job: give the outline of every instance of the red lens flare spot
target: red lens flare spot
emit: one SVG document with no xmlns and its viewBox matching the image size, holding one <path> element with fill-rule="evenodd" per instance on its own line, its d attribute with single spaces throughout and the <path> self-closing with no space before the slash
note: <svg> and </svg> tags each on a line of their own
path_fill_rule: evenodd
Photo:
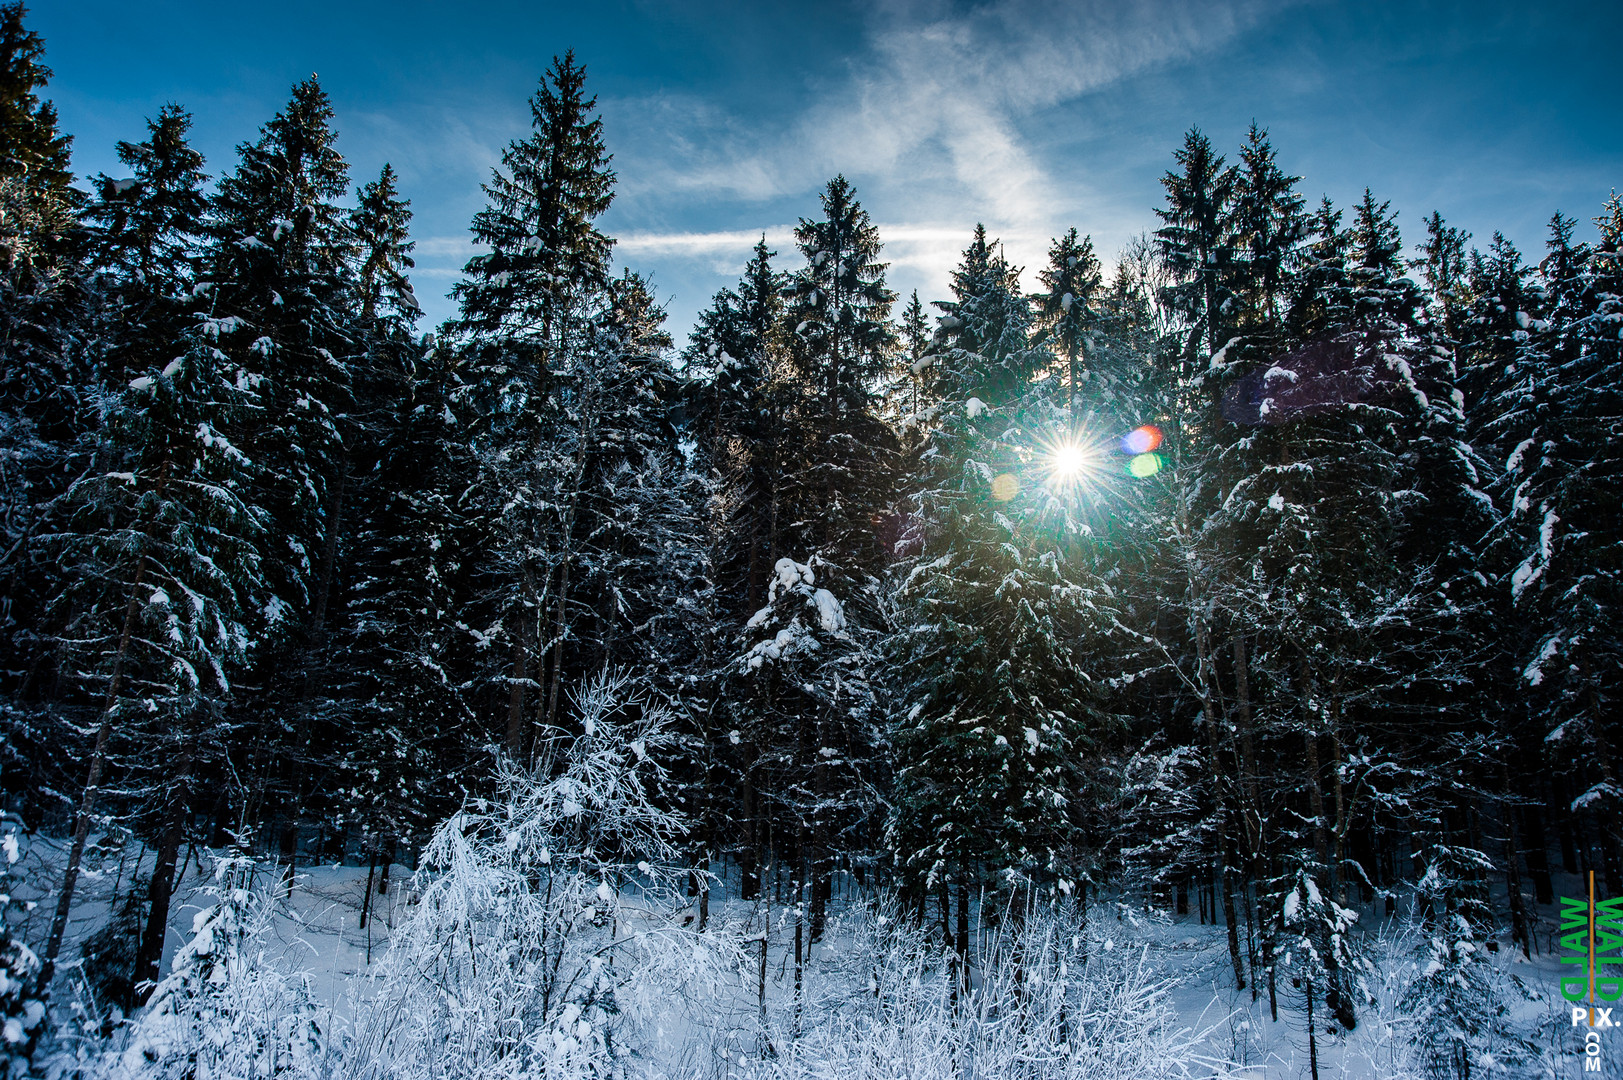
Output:
<svg viewBox="0 0 1623 1080">
<path fill-rule="evenodd" d="M 1139 455 L 1151 452 L 1159 448 L 1163 440 L 1163 435 L 1159 428 L 1146 424 L 1134 429 L 1125 436 L 1122 441 L 1123 450 L 1130 455 Z"/>
</svg>

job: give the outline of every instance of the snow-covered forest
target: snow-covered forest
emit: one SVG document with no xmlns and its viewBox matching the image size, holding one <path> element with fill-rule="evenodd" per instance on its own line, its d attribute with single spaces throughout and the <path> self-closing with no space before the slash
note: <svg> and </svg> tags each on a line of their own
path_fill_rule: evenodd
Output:
<svg viewBox="0 0 1623 1080">
<path fill-rule="evenodd" d="M 612 152 L 581 57 L 555 57 L 530 101 L 534 128 L 501 153 L 447 323 L 426 327 L 413 289 L 410 197 L 393 172 L 351 176 L 329 99 L 313 76 L 223 163 L 188 146 L 189 113 L 168 105 L 116 149 L 125 174 L 77 180 L 50 97 L 43 43 L 13 3 L 0 11 L 0 775 L 5 797 L 0 994 L 9 1075 L 125 1077 L 1111 1077 L 1241 1075 L 1548 1075 L 1577 1065 L 1548 983 L 1559 892 L 1623 896 L 1617 777 L 1623 429 L 1623 201 L 1596 199 L 1597 243 L 1553 207 L 1543 251 L 1464 233 L 1435 212 L 1406 237 L 1376 191 L 1350 207 L 1310 202 L 1265 129 L 1185 136 L 1132 246 L 1099 253 L 1081 223 L 1053 239 L 1045 265 L 1020 268 L 972 221 L 946 297 L 899 296 L 887 285 L 883 238 L 845 177 L 832 178 L 782 251 L 762 241 L 676 349 L 657 294 L 597 225 L 616 194 Z M 1156 954 L 1184 932 L 1204 958 L 1205 1012 Z M 277 944 L 291 926 L 346 956 L 343 978 Z"/>
</svg>

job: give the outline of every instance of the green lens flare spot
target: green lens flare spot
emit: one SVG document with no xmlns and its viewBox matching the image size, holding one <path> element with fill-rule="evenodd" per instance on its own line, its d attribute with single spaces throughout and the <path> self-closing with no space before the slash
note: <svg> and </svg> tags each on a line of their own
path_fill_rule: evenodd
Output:
<svg viewBox="0 0 1623 1080">
<path fill-rule="evenodd" d="M 1137 455 L 1128 462 L 1127 472 L 1137 478 L 1147 478 L 1154 475 L 1160 471 L 1165 463 L 1159 454 L 1151 452 Z"/>
</svg>

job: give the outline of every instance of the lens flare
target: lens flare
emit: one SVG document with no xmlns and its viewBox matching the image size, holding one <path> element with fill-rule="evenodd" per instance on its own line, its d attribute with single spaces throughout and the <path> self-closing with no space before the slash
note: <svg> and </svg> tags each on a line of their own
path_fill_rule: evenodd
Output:
<svg viewBox="0 0 1623 1080">
<path fill-rule="evenodd" d="M 1160 471 L 1165 463 L 1158 453 L 1141 453 L 1133 457 L 1127 464 L 1127 472 L 1134 477 L 1141 479 L 1151 477 Z"/>
<path fill-rule="evenodd" d="M 1159 448 L 1163 440 L 1162 432 L 1156 426 L 1146 424 L 1134 429 L 1122 438 L 1122 449 L 1130 455 L 1141 455 L 1149 453 Z"/>
<path fill-rule="evenodd" d="M 1011 500 L 1018 494 L 1020 487 L 1018 479 L 1011 474 L 1005 473 L 997 476 L 992 480 L 991 491 L 993 498 L 1001 502 L 1007 502 Z"/>
<path fill-rule="evenodd" d="M 1089 457 L 1082 447 L 1072 444 L 1065 444 L 1058 447 L 1053 454 L 1052 469 L 1060 477 L 1072 477 L 1088 468 L 1090 464 Z"/>
</svg>

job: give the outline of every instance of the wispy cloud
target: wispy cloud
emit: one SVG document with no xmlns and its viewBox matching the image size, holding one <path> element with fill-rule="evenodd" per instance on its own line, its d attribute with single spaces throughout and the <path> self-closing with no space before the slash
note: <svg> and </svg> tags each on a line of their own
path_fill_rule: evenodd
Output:
<svg viewBox="0 0 1623 1080">
<path fill-rule="evenodd" d="M 813 214 L 815 193 L 838 171 L 854 181 L 865 204 L 879 219 L 894 286 L 939 296 L 977 220 L 1005 242 L 1011 261 L 1031 267 L 1044 257 L 1048 238 L 1071 222 L 1100 222 L 1120 217 L 1120 194 L 1047 158 L 1045 147 L 1029 135 L 1043 112 L 1135 76 L 1221 47 L 1290 0 L 1231 0 L 1198 4 L 1173 0 L 1109 0 L 1064 4 L 1043 0 L 1011 0 L 970 8 L 933 0 L 893 0 L 868 15 L 862 47 L 818 77 L 798 114 L 769 118 L 725 108 L 715 100 L 671 92 L 603 102 L 616 139 L 623 221 L 682 221 L 687 207 L 725 227 L 707 232 L 653 229 L 622 235 L 619 251 L 628 261 L 649 260 L 662 267 L 662 281 L 681 282 L 684 262 L 693 272 L 735 275 L 761 230 L 734 225 L 754 209 L 781 219 L 789 199 Z M 1099 239 L 1106 254 L 1143 224 L 1135 213 L 1133 229 Z M 769 227 L 768 242 L 786 247 L 788 227 Z M 693 290 L 683 288 L 682 307 L 693 301 Z"/>
<path fill-rule="evenodd" d="M 890 3 L 871 16 L 865 49 L 832 74 L 800 114 L 763 130 L 709 102 L 664 94 L 615 107 L 617 124 L 629 124 L 660 161 L 640 160 L 626 187 L 634 198 L 643 190 L 755 200 L 806 192 L 838 170 L 855 179 L 887 181 L 903 177 L 932 203 L 951 202 L 974 207 L 971 216 L 1012 226 L 1052 219 L 1055 204 L 1066 199 L 1021 130 L 1021 121 L 1039 110 L 1060 104 L 1163 63 L 1184 59 L 1227 42 L 1277 4 L 1256 0 L 1193 4 L 1162 0 L 1068 4 L 1017 0 L 961 11 L 940 3 Z"/>
<path fill-rule="evenodd" d="M 764 236 L 769 245 L 779 248 L 792 242 L 793 227 L 788 225 L 770 225 L 755 229 L 702 232 L 688 231 L 663 233 L 655 232 L 633 232 L 616 237 L 616 248 L 621 255 L 681 255 L 704 256 L 726 253 L 747 252 Z"/>
</svg>

